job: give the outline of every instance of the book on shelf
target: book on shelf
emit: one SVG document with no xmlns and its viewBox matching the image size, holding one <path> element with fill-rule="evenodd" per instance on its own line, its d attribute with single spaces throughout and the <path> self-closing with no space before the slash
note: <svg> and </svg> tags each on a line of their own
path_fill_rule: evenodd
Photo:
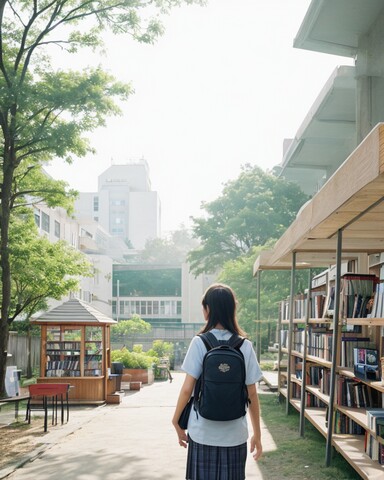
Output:
<svg viewBox="0 0 384 480">
<path fill-rule="evenodd" d="M 335 414 L 335 434 L 346 434 L 361 435 L 365 435 L 365 431 L 363 427 L 355 422 L 349 417 L 343 413 L 336 409 Z"/>
<path fill-rule="evenodd" d="M 364 348 L 354 348 L 354 372 L 355 376 L 364 380 L 379 380 L 379 359 L 378 350 L 374 349 Z"/>
<path fill-rule="evenodd" d="M 372 304 L 372 307 L 370 317 L 375 318 L 382 318 L 384 315 L 384 283 L 378 283 L 376 286 Z"/>
<path fill-rule="evenodd" d="M 280 339 L 281 347 L 284 348 L 288 348 L 288 337 L 289 337 L 288 333 L 289 333 L 287 329 L 280 331 Z"/>
<path fill-rule="evenodd" d="M 324 333 L 315 331 L 312 328 L 308 333 L 308 354 L 328 361 L 332 361 L 332 333 L 328 332 Z"/>
<path fill-rule="evenodd" d="M 350 378 L 345 377 L 342 375 L 337 375 L 337 395 L 336 400 L 338 405 L 356 408 L 377 408 L 380 403 L 380 396 L 378 391 L 368 385 Z"/>
<path fill-rule="evenodd" d="M 378 276 L 371 274 L 350 274 L 346 273 L 341 278 L 341 294 L 342 298 L 341 307 L 341 317 L 348 318 L 366 318 L 371 312 L 371 300 L 373 297 L 376 285 L 378 281 Z"/>
<path fill-rule="evenodd" d="M 355 363 L 354 352 L 354 348 L 368 348 L 370 345 L 370 337 L 366 337 L 348 336 L 347 334 L 342 336 L 341 343 L 341 347 L 340 366 L 342 367 L 353 368 Z"/>
<path fill-rule="evenodd" d="M 378 441 L 377 437 L 383 438 L 384 434 L 384 409 L 380 408 L 381 409 L 367 409 L 367 423 L 368 427 L 371 431 L 376 433 L 376 437 L 368 432 L 366 433 L 365 450 L 366 454 L 373 460 L 377 461 L 381 464 L 384 464 L 384 447 L 383 443 Z"/>
<path fill-rule="evenodd" d="M 323 317 L 325 301 L 326 299 L 326 292 L 327 291 L 324 290 L 320 291 L 311 291 L 311 308 L 310 317 L 313 318 L 321 318 Z"/>
</svg>

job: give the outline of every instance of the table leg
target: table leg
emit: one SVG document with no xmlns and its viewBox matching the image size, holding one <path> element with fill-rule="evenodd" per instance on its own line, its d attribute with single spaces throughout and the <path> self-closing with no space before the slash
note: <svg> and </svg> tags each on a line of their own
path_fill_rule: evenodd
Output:
<svg viewBox="0 0 384 480">
<path fill-rule="evenodd" d="M 48 401 L 46 396 L 44 394 L 43 399 L 44 417 L 44 432 L 47 432 L 47 425 L 48 407 Z"/>
</svg>

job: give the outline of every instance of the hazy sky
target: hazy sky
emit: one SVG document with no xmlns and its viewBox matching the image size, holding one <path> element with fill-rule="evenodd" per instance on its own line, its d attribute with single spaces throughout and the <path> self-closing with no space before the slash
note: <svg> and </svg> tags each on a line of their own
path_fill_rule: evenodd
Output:
<svg viewBox="0 0 384 480">
<path fill-rule="evenodd" d="M 296 49 L 291 46 L 309 5 L 310 0 L 209 0 L 208 7 L 186 6 L 176 9 L 164 21 L 167 32 L 154 46 L 136 44 L 127 37 L 108 37 L 107 56 L 93 59 L 120 80 L 132 82 L 135 92 L 123 106 L 124 116 L 109 119 L 106 127 L 89 136 L 97 150 L 96 155 L 80 159 L 70 166 L 64 166 L 62 161 L 54 162 L 48 170 L 53 177 L 63 179 L 79 191 L 97 191 L 97 176 L 113 162 L 119 164 L 144 157 L 148 161 L 153 190 L 158 191 L 162 206 L 162 231 L 176 229 L 183 223 L 188 225 L 190 216 L 202 216 L 201 202 L 213 200 L 219 196 L 224 183 L 239 176 L 241 164 L 249 163 L 258 165 L 266 170 L 281 162 L 283 139 L 293 137 L 320 90 L 337 65 L 351 63 L 350 59 Z M 78 65 L 85 65 L 93 58 L 88 56 Z"/>
</svg>

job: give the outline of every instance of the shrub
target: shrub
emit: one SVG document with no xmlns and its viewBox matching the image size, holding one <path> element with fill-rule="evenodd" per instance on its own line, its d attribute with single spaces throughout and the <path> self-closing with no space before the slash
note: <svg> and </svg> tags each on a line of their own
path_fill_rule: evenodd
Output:
<svg viewBox="0 0 384 480">
<path fill-rule="evenodd" d="M 115 350 L 111 352 L 111 358 L 112 362 L 119 362 L 123 364 L 124 368 L 138 369 L 143 368 L 151 368 L 158 358 L 151 357 L 145 354 L 146 353 L 130 352 L 128 349 L 124 348 L 120 350 Z"/>
</svg>

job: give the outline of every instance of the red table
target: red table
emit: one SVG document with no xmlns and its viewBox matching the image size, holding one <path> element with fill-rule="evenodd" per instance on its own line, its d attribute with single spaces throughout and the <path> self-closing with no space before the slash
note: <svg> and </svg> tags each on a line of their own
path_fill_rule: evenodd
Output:
<svg viewBox="0 0 384 480">
<path fill-rule="evenodd" d="M 68 395 L 70 384 L 64 383 L 39 383 L 37 384 L 29 385 L 29 397 L 27 406 L 26 419 L 30 424 L 31 410 L 44 410 L 44 431 L 47 432 L 48 402 L 51 398 L 52 404 L 52 424 L 57 423 L 57 411 L 58 399 L 60 396 L 61 412 L 61 423 L 64 423 L 64 397 L 65 397 L 67 412 L 67 422 L 69 419 L 69 408 Z M 37 406 L 30 402 L 34 399 L 40 399 L 42 403 Z"/>
</svg>

